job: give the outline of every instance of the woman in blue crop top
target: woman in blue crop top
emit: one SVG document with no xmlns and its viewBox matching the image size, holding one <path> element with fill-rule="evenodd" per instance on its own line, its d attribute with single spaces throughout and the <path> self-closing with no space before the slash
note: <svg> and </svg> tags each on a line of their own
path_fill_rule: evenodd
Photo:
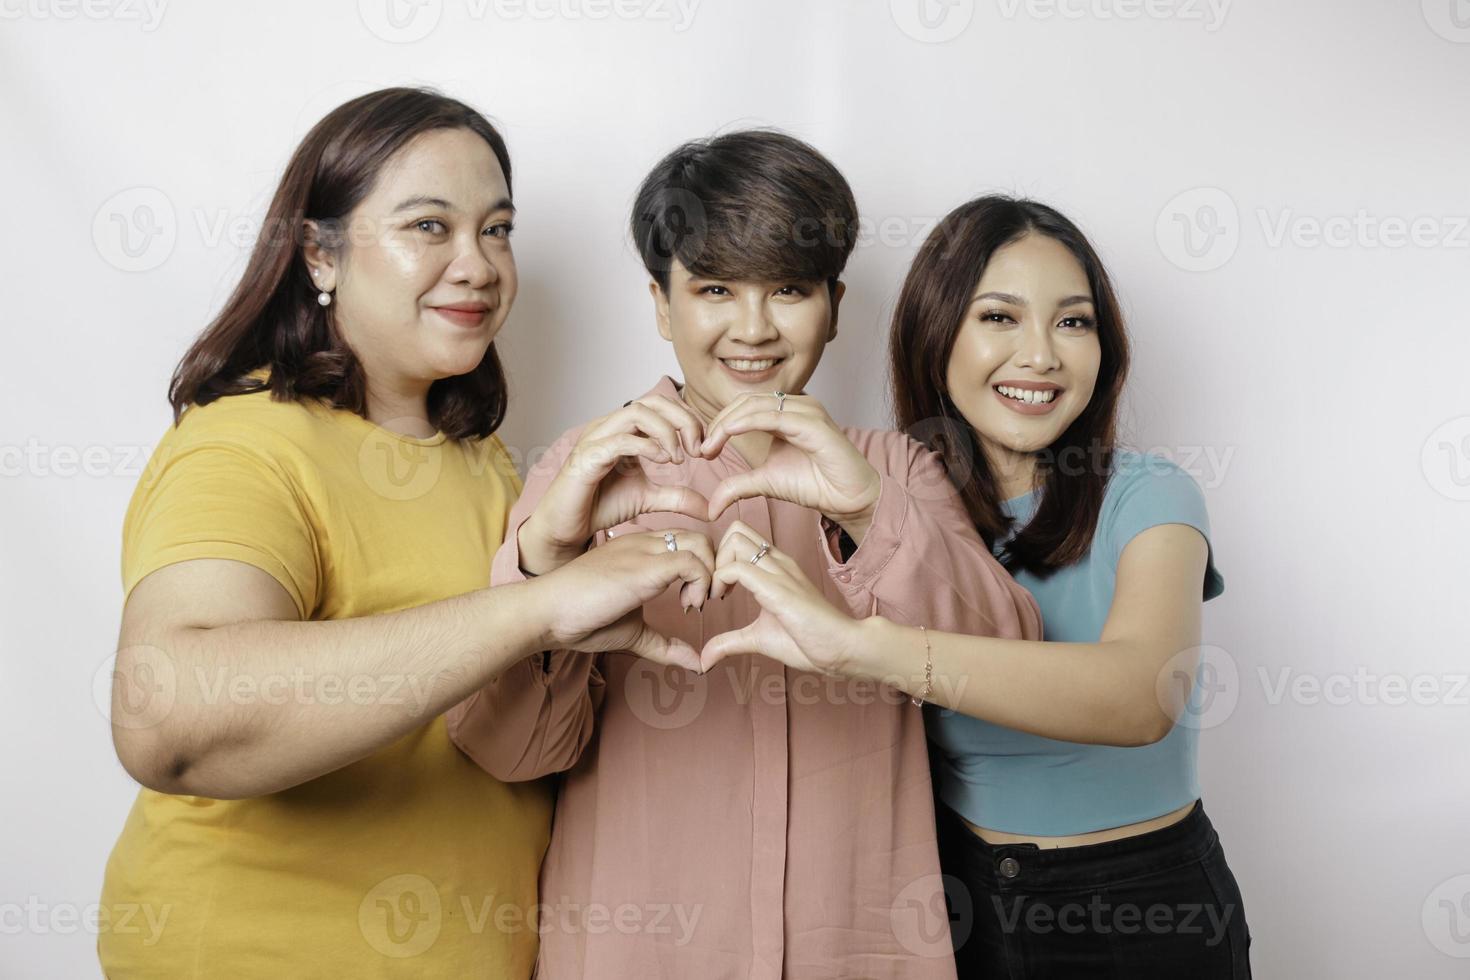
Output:
<svg viewBox="0 0 1470 980">
<path fill-rule="evenodd" d="M 962 636 L 899 626 L 880 614 L 858 622 L 831 607 L 776 548 L 717 570 L 715 579 L 747 587 L 764 608 L 756 624 L 711 640 L 703 653 L 705 667 L 732 653 L 761 652 L 801 669 L 880 679 L 928 703 L 941 849 L 959 977 L 1249 977 L 1250 936 L 1236 882 L 1199 798 L 1195 750 L 1208 686 L 1199 670 L 1202 603 L 1224 590 L 1212 559 L 1204 498 L 1191 476 L 1162 458 L 1115 447 L 1115 418 L 1127 371 L 1128 351 L 1120 310 L 1107 273 L 1087 238 L 1062 214 L 1037 202 L 992 196 L 969 201 L 947 216 L 920 247 L 892 320 L 892 377 L 898 422 L 944 455 L 954 485 L 987 543 L 1038 601 L 1044 626 L 1043 642 Z"/>
</svg>

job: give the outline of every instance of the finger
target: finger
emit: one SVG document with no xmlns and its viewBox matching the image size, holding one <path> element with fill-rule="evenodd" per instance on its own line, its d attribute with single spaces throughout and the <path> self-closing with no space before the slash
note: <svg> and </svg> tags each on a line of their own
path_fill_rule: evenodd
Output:
<svg viewBox="0 0 1470 980">
<path fill-rule="evenodd" d="M 734 473 L 718 484 L 709 498 L 706 521 L 715 522 L 737 500 L 771 495 L 771 489 L 767 476 L 761 468 Z"/>
<path fill-rule="evenodd" d="M 628 648 L 629 652 L 654 662 L 679 666 L 697 673 L 702 672 L 702 657 L 688 643 L 680 639 L 667 637 L 654 630 L 644 621 Z"/>
<path fill-rule="evenodd" d="M 640 457 L 656 462 L 669 462 L 667 454 L 654 440 L 628 433 L 622 433 L 580 444 L 574 448 L 563 465 L 563 472 L 569 473 L 581 482 L 590 484 L 600 482 L 623 458 Z"/>
<path fill-rule="evenodd" d="M 763 653 L 754 628 L 748 627 L 719 634 L 707 640 L 699 655 L 701 671 L 707 672 L 728 656 L 744 654 Z"/>
<path fill-rule="evenodd" d="M 787 395 L 784 400 L 777 398 L 774 393 L 760 392 L 744 392 L 712 419 L 705 428 L 706 438 L 700 452 L 710 458 L 718 454 L 718 448 L 710 439 L 721 426 L 751 414 L 771 412 L 782 415 L 802 416 L 821 419 L 825 414 L 818 404 L 813 411 L 811 400 L 805 396 Z M 723 447 L 723 439 L 717 446 Z"/>
<path fill-rule="evenodd" d="M 701 453 L 710 457 L 717 456 L 731 436 L 753 431 L 763 431 L 778 435 L 786 441 L 809 453 L 816 452 L 830 444 L 832 435 L 836 430 L 819 417 L 791 410 L 782 412 L 765 410 L 733 416 L 710 428 Z"/>
<path fill-rule="evenodd" d="M 741 410 L 753 398 L 763 394 L 759 392 L 742 391 L 714 416 L 704 428 L 706 433 L 734 412 Z"/>
<path fill-rule="evenodd" d="M 749 561 L 757 552 L 763 540 L 754 530 L 737 521 L 738 526 L 732 526 L 725 534 L 717 550 L 713 569 L 717 571 L 724 566 Z M 716 579 L 711 584 L 711 598 L 723 599 L 733 587 Z"/>
<path fill-rule="evenodd" d="M 684 447 L 675 426 L 659 411 L 641 401 L 635 401 L 630 405 L 616 413 L 633 423 L 637 429 L 655 439 L 665 450 L 673 461 L 682 462 L 684 458 Z"/>
<path fill-rule="evenodd" d="M 664 395 L 656 395 L 640 401 L 651 409 L 660 413 L 680 434 L 684 447 L 690 456 L 699 456 L 699 447 L 702 442 L 704 426 L 699 417 L 683 402 Z"/>
<path fill-rule="evenodd" d="M 640 503 L 640 513 L 671 513 L 680 514 L 702 522 L 708 521 L 709 501 L 705 496 L 689 487 L 669 485 L 651 484 Z"/>
<path fill-rule="evenodd" d="M 673 532 L 676 549 L 693 555 L 712 573 L 715 566 L 715 553 L 707 535 L 697 531 L 682 530 L 662 532 L 666 535 Z M 702 608 L 710 595 L 710 583 L 708 579 L 697 582 L 687 582 L 682 586 L 680 594 L 682 606 L 686 613 L 692 608 Z M 667 537 L 661 539 L 667 552 Z"/>
</svg>

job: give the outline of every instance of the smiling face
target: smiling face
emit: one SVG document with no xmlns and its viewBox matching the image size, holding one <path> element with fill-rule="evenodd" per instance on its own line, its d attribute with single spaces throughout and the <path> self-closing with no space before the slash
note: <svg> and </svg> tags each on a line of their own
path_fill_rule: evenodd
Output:
<svg viewBox="0 0 1470 980">
<path fill-rule="evenodd" d="M 468 129 L 444 129 L 424 133 L 397 153 L 376 180 L 373 189 L 348 216 L 341 248 L 330 251 L 313 244 L 304 249 L 316 286 L 333 294 L 336 324 L 367 372 L 369 389 L 421 396 L 433 381 L 469 373 L 480 364 L 507 315 L 516 294 L 516 270 L 509 239 L 514 211 L 502 168 L 487 142 Z"/>
<path fill-rule="evenodd" d="M 1028 491 L 1036 452 L 1052 445 L 1081 414 L 1092 398 L 1102 359 L 1093 300 L 1085 269 L 1066 247 L 1050 237 L 1029 233 L 996 251 L 984 269 L 956 338 L 947 366 L 946 381 L 951 398 L 976 432 L 992 468 L 1008 494 Z"/>
<path fill-rule="evenodd" d="M 697 277 L 675 259 L 671 270 L 667 294 L 655 281 L 650 283 L 660 335 L 672 342 L 684 379 L 684 400 L 708 421 L 744 391 L 801 393 L 837 330 L 837 309 L 844 288 L 840 282 L 832 293 L 825 282 L 761 282 Z"/>
</svg>

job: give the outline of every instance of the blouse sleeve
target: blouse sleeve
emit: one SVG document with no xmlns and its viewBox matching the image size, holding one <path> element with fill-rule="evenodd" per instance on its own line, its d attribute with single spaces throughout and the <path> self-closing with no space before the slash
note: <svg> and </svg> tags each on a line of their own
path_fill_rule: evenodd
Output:
<svg viewBox="0 0 1470 980">
<path fill-rule="evenodd" d="M 544 651 L 515 663 L 445 715 L 449 738 L 483 770 L 503 781 L 524 781 L 572 768 L 590 742 L 605 686 L 596 655 L 571 650 Z M 559 439 L 529 471 L 523 490 L 509 516 L 505 537 L 492 563 L 491 585 L 496 586 L 527 580 L 521 569 L 517 535 L 576 444 L 576 429 Z"/>
<path fill-rule="evenodd" d="M 1041 617 L 1035 599 L 1006 572 L 980 538 L 938 455 L 902 433 L 853 432 L 854 440 L 881 473 L 880 493 L 872 525 L 853 554 L 844 562 L 827 539 L 822 544 L 830 575 L 856 617 L 880 613 L 906 625 L 920 625 L 944 631 L 1020 639 L 1041 639 Z"/>
<path fill-rule="evenodd" d="M 200 437 L 183 439 L 175 429 L 159 444 L 134 492 L 124 524 L 122 558 L 124 597 L 148 574 L 167 565 L 199 558 L 233 559 L 258 567 L 278 581 L 291 597 L 302 620 L 311 618 L 320 594 L 320 564 L 316 538 L 302 498 L 272 447 L 272 436 L 265 432 L 229 432 L 212 429 Z"/>
</svg>

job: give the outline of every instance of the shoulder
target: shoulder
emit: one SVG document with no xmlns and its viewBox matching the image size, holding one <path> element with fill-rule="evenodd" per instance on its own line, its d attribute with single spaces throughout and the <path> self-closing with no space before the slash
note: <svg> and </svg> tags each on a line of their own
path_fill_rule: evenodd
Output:
<svg viewBox="0 0 1470 980">
<path fill-rule="evenodd" d="M 1156 453 L 1141 453 L 1133 450 L 1119 449 L 1113 455 L 1112 469 L 1104 497 L 1103 516 L 1116 515 L 1123 511 L 1154 510 L 1205 518 L 1205 498 L 1194 477 L 1167 457 Z"/>
<path fill-rule="evenodd" d="M 276 458 L 299 456 L 307 458 L 332 436 L 340 437 L 341 422 L 333 418 L 334 410 L 312 403 L 273 400 L 268 390 L 240 395 L 226 396 L 204 405 L 188 405 L 177 424 L 166 434 L 166 440 L 178 449 L 213 445 L 232 446 L 253 454 Z"/>
</svg>

